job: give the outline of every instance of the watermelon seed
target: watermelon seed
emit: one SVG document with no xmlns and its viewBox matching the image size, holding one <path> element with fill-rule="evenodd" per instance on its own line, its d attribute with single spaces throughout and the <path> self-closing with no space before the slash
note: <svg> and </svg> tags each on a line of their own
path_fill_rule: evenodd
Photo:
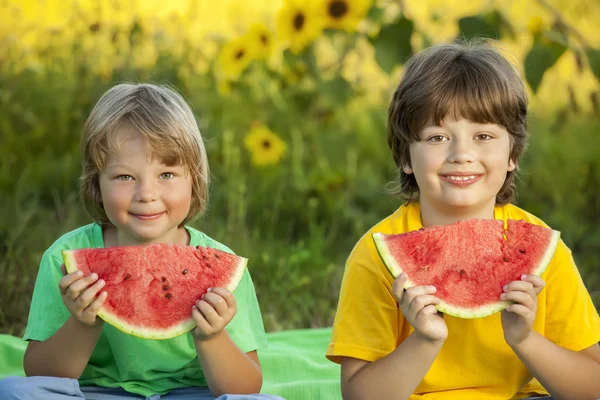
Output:
<svg viewBox="0 0 600 400">
<path fill-rule="evenodd" d="M 163 276 L 161 280 L 163 281 L 161 282 L 166 282 L 166 277 Z"/>
<path fill-rule="evenodd" d="M 130 274 L 126 274 L 124 278 L 124 280 L 128 280 L 132 277 L 131 276 Z"/>
<path fill-rule="evenodd" d="M 520 249 L 519 252 L 523 254 L 527 253 L 526 252 L 526 250 L 524 249 Z"/>
<path fill-rule="evenodd" d="M 163 288 L 163 290 L 168 290 L 169 287 L 165 285 Z"/>
<path fill-rule="evenodd" d="M 504 257 L 504 261 L 506 262 L 510 261 L 508 257 Z"/>
<path fill-rule="evenodd" d="M 205 266 L 208 268 L 212 268 L 212 265 L 208 263 L 207 262 Z"/>
<path fill-rule="evenodd" d="M 217 254 L 215 254 L 215 258 L 219 259 L 219 255 Z"/>
<path fill-rule="evenodd" d="M 459 272 L 460 275 L 462 276 L 466 274 L 466 271 L 462 269 L 460 269 Z"/>
<path fill-rule="evenodd" d="M 188 273 L 188 270 L 186 269 L 184 269 L 183 272 L 184 275 Z"/>
<path fill-rule="evenodd" d="M 171 293 L 167 293 L 165 297 L 168 299 L 171 299 L 172 298 L 172 294 Z"/>
</svg>

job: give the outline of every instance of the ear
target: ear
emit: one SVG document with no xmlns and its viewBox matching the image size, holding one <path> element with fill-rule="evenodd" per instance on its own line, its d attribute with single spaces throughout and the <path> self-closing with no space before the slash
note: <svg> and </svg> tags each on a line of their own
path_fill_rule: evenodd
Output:
<svg viewBox="0 0 600 400">
<path fill-rule="evenodd" d="M 517 164 L 511 159 L 509 159 L 507 171 L 510 172 L 514 171 L 516 168 Z"/>
<path fill-rule="evenodd" d="M 407 164 L 402 167 L 403 172 L 408 175 L 413 174 L 413 170 L 411 166 Z"/>
</svg>

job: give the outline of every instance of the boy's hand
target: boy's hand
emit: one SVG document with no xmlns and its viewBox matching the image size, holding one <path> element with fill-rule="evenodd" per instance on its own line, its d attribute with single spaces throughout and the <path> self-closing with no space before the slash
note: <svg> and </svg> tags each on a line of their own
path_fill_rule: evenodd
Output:
<svg viewBox="0 0 600 400">
<path fill-rule="evenodd" d="M 228 290 L 224 288 L 210 288 L 206 294 L 202 296 L 201 300 L 197 301 L 192 310 L 192 315 L 196 323 L 196 327 L 192 332 L 192 336 L 198 340 L 205 340 L 209 339 L 221 331 L 232 319 L 236 313 L 236 301 L 234 295 Z"/>
<path fill-rule="evenodd" d="M 76 272 L 66 275 L 59 281 L 59 287 L 62 297 L 64 303 L 71 314 L 78 322 L 87 327 L 92 327 L 101 326 L 103 322 L 97 315 L 99 310 L 104 303 L 107 297 L 107 292 L 99 293 L 105 283 L 103 280 L 98 280 L 98 276 L 94 273 L 84 277 L 81 271 Z M 61 271 L 66 274 L 64 264 L 61 264 Z"/>
<path fill-rule="evenodd" d="M 400 306 L 405 317 L 415 330 L 415 333 L 425 339 L 432 342 L 442 342 L 446 340 L 448 335 L 448 330 L 442 314 L 438 312 L 435 306 L 440 303 L 439 299 L 433 295 L 436 291 L 435 287 L 431 286 L 417 286 L 404 290 L 403 288 L 407 278 L 406 274 L 402 273 L 394 282 L 392 290 Z"/>
<path fill-rule="evenodd" d="M 505 341 L 509 346 L 513 347 L 519 344 L 527 338 L 531 332 L 536 315 L 537 307 L 537 296 L 545 286 L 545 282 L 542 278 L 535 275 L 524 275 L 520 281 L 515 281 L 511 282 L 504 287 L 504 292 L 501 296 L 502 300 L 514 301 L 506 310 L 502 311 L 501 318 Z"/>
</svg>

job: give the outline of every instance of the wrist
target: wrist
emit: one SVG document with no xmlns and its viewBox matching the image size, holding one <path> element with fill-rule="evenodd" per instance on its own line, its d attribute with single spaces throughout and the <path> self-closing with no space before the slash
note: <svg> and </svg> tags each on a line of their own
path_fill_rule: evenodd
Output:
<svg viewBox="0 0 600 400">
<path fill-rule="evenodd" d="M 201 347 L 210 345 L 220 340 L 219 339 L 226 333 L 225 329 L 222 329 L 222 330 L 213 334 L 209 336 L 205 336 L 203 337 L 194 335 L 193 330 L 192 333 L 191 332 L 196 347 Z"/>
<path fill-rule="evenodd" d="M 103 326 L 104 322 L 103 320 L 98 317 L 97 316 L 97 320 L 93 325 L 89 325 L 79 321 L 76 317 L 72 316 L 70 318 L 73 324 L 78 327 L 81 331 L 92 332 L 97 332 L 101 330 Z"/>
<path fill-rule="evenodd" d="M 535 340 L 536 331 L 531 330 L 523 339 L 516 343 L 507 343 L 513 350 L 516 353 L 531 346 Z"/>
<path fill-rule="evenodd" d="M 420 344 L 425 346 L 438 347 L 442 347 L 446 339 L 433 339 L 425 335 L 419 333 L 415 330 L 413 333 L 414 336 L 416 341 Z"/>
</svg>

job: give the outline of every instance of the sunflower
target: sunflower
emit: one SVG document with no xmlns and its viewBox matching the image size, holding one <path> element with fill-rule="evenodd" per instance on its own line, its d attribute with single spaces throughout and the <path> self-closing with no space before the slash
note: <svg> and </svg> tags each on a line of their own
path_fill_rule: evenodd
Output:
<svg viewBox="0 0 600 400">
<path fill-rule="evenodd" d="M 263 24 L 255 23 L 250 26 L 248 34 L 254 42 L 254 49 L 255 53 L 254 55 L 256 59 L 267 59 L 271 55 L 273 48 L 274 41 L 272 32 Z"/>
<path fill-rule="evenodd" d="M 286 150 L 286 143 L 266 127 L 259 124 L 254 124 L 248 133 L 245 139 L 245 147 L 251 152 L 251 160 L 253 164 L 260 167 L 277 164 L 283 156 Z"/>
<path fill-rule="evenodd" d="M 372 4 L 372 0 L 325 0 L 324 3 L 326 18 L 326 28 L 343 29 L 350 32 L 355 31 L 358 24 L 367 14 Z"/>
<path fill-rule="evenodd" d="M 314 6 L 321 2 L 298 0 L 286 0 L 282 8 L 278 11 L 277 18 L 277 26 L 278 34 L 285 43 L 286 41 L 292 52 L 298 54 L 321 34 L 325 22 L 322 13 L 319 13 L 319 7 Z"/>
<path fill-rule="evenodd" d="M 534 16 L 529 20 L 528 25 L 528 30 L 531 34 L 536 35 L 540 33 L 544 30 L 545 26 L 545 21 L 539 16 Z"/>
<path fill-rule="evenodd" d="M 232 80 L 237 80 L 241 74 L 248 66 L 251 62 L 255 51 L 251 37 L 248 34 L 234 39 L 225 44 L 220 52 L 218 61 L 220 69 L 224 78 Z"/>
</svg>

